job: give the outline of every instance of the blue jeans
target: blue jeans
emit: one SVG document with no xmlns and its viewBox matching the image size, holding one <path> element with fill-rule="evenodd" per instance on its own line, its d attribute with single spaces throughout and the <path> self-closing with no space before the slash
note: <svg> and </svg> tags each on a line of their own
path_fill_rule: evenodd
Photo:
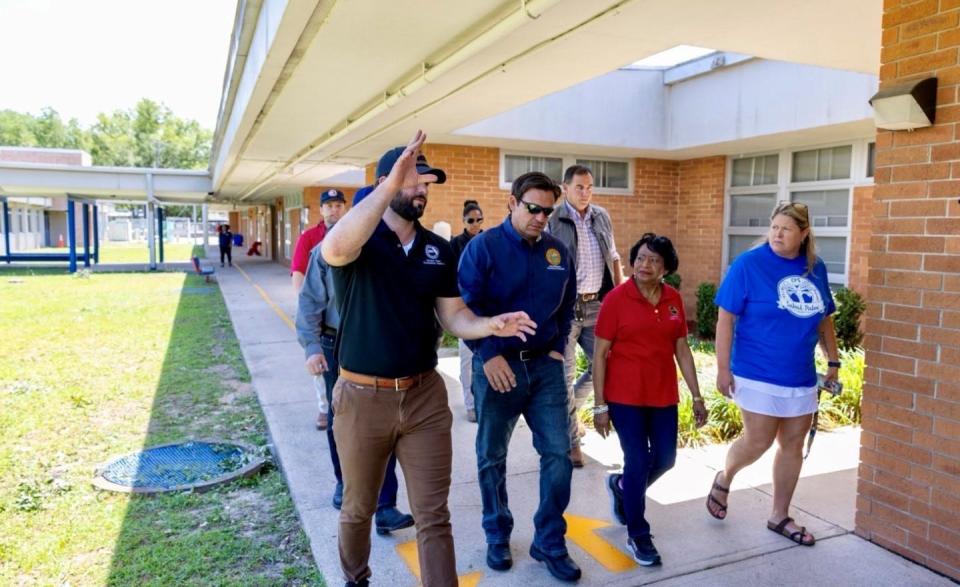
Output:
<svg viewBox="0 0 960 587">
<path fill-rule="evenodd" d="M 623 475 L 624 507 L 627 523 L 628 535 L 633 538 L 648 536 L 651 528 L 645 518 L 645 490 L 676 463 L 678 427 L 678 410 L 676 405 L 665 407 L 646 407 L 613 403 L 608 403 L 610 418 L 616 430 L 625 459 Z"/>
<path fill-rule="evenodd" d="M 338 378 L 339 366 L 337 358 L 334 352 L 335 342 L 334 337 L 324 334 L 321 338 L 321 344 L 328 368 L 323 375 L 326 386 L 327 403 L 329 407 L 328 418 L 328 426 L 326 431 L 334 473 L 338 484 L 342 484 L 342 475 L 340 461 L 333 432 L 334 412 L 332 398 L 333 388 Z M 378 509 L 396 507 L 398 487 L 398 481 L 396 473 L 396 456 L 392 455 L 388 463 L 384 480 L 378 499 Z"/>
<path fill-rule="evenodd" d="M 519 416 L 523 415 L 533 435 L 533 445 L 540 456 L 539 505 L 534 517 L 535 532 L 534 543 L 540 550 L 551 556 L 561 556 L 567 553 L 565 541 L 566 524 L 563 514 L 569 502 L 571 490 L 572 464 L 569 457 L 568 412 L 567 391 L 562 362 L 544 356 L 525 362 L 510 359 L 509 364 L 516 377 L 517 387 L 506 393 L 501 393 L 490 387 L 484 372 L 482 359 L 475 354 L 473 364 L 473 386 L 478 423 L 476 445 L 479 479 L 483 510 L 482 524 L 488 544 L 508 544 L 514 524 L 506 488 L 506 461 L 509 442 Z"/>
<path fill-rule="evenodd" d="M 571 329 L 565 349 L 565 359 L 564 366 L 568 392 L 569 411 L 571 416 L 569 429 L 571 442 L 571 446 L 579 446 L 579 439 L 576 413 L 584 404 L 587 398 L 594 393 L 592 370 L 592 365 L 595 343 L 595 329 L 601 304 L 598 299 L 587 303 L 577 302 L 577 316 L 582 316 L 582 319 L 575 318 L 571 323 Z M 577 346 L 582 347 L 587 359 L 587 368 L 580 376 L 576 378 L 576 354 Z"/>
</svg>

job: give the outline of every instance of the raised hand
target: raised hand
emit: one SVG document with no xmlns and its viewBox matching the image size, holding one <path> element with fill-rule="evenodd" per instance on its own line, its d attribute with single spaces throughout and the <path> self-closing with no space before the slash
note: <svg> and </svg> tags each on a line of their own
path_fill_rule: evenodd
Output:
<svg viewBox="0 0 960 587">
<path fill-rule="evenodd" d="M 432 174 L 418 175 L 416 165 L 417 160 L 427 136 L 423 131 L 418 130 L 408 143 L 403 152 L 396 161 L 386 180 L 395 185 L 397 189 L 416 187 L 420 183 L 428 183 L 435 182 L 438 178 Z"/>
<path fill-rule="evenodd" d="M 497 315 L 489 318 L 491 331 L 492 336 L 505 337 L 510 337 L 515 336 L 526 342 L 526 335 L 535 335 L 537 324 L 530 319 L 527 313 L 520 311 Z"/>
</svg>

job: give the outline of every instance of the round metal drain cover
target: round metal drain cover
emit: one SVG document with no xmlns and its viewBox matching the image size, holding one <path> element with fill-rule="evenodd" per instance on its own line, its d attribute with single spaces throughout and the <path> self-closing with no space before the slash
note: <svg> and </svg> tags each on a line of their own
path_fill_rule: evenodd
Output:
<svg viewBox="0 0 960 587">
<path fill-rule="evenodd" d="M 254 475 L 265 463 L 252 447 L 237 443 L 212 440 L 196 440 L 180 443 L 172 443 L 148 448 L 115 459 L 97 469 L 93 482 L 96 487 L 112 491 L 136 493 L 155 493 L 188 490 L 203 490 L 239 478 Z"/>
</svg>

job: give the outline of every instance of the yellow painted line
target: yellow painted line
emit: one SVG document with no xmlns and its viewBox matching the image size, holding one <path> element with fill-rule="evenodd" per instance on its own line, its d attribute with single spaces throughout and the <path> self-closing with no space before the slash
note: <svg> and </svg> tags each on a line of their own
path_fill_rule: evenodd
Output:
<svg viewBox="0 0 960 587">
<path fill-rule="evenodd" d="M 233 265 L 259 293 L 264 300 L 284 322 L 292 331 L 296 331 L 293 321 L 284 313 L 282 309 L 277 306 L 263 289 L 256 283 L 250 277 L 239 265 Z"/>
<path fill-rule="evenodd" d="M 422 580 L 420 567 L 418 558 L 417 541 L 410 541 L 396 545 L 396 550 L 398 554 L 413 574 L 417 577 L 418 581 Z M 476 571 L 464 575 L 458 576 L 458 580 L 460 587 L 476 587 L 483 576 L 483 571 Z"/>
<path fill-rule="evenodd" d="M 609 571 L 613 573 L 621 573 L 633 569 L 638 566 L 633 559 L 625 554 L 618 548 L 596 534 L 595 530 L 612 525 L 608 522 L 569 514 L 563 516 L 567 522 L 567 530 L 566 537 L 577 545 Z"/>
</svg>

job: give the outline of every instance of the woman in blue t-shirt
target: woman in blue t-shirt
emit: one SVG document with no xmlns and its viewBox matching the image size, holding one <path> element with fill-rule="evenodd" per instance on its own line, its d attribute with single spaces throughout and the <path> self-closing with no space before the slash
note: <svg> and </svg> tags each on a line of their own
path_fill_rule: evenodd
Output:
<svg viewBox="0 0 960 587">
<path fill-rule="evenodd" d="M 716 332 L 716 344 L 718 368 L 717 386 L 721 393 L 735 401 L 742 411 L 744 434 L 729 448 L 724 469 L 717 474 L 707 500 L 708 513 L 721 520 L 726 517 L 728 491 L 734 477 L 740 470 L 755 461 L 777 440 L 778 446 L 773 473 L 774 482 L 773 509 L 767 524 L 769 529 L 803 545 L 812 546 L 816 538 L 791 519 L 788 511 L 801 468 L 803 442 L 817 408 L 818 385 L 813 351 L 819 341 L 829 360 L 828 381 L 837 379 L 839 365 L 836 339 L 831 314 L 835 311 L 824 262 L 817 256 L 807 205 L 782 201 L 773 211 L 767 236 L 760 245 L 740 255 L 731 266 L 716 296 L 719 314 Z"/>
</svg>

